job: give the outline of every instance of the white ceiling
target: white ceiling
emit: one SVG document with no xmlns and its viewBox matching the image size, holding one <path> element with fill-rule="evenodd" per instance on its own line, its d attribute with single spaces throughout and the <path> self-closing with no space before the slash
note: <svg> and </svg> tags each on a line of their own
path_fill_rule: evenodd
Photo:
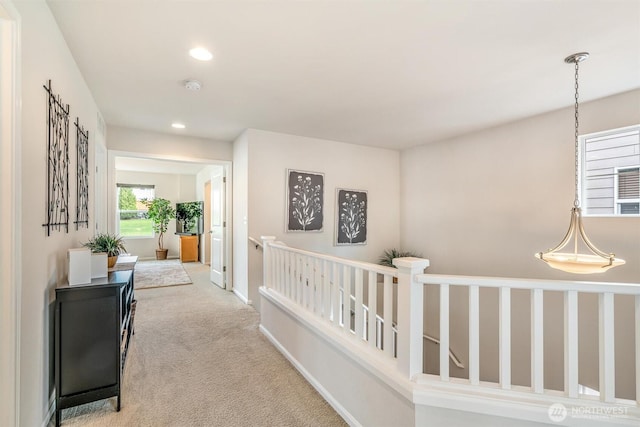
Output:
<svg viewBox="0 0 640 427">
<path fill-rule="evenodd" d="M 502 0 L 346 1 L 293 1 L 47 0 L 50 7 L 108 124 L 164 132 L 176 132 L 218 140 L 234 140 L 246 127 L 354 143 L 400 149 L 451 137 L 573 104 L 573 66 L 562 62 L 567 55 L 588 50 L 592 57 L 580 66 L 581 102 L 640 88 L 640 0 L 591 0 L 517 1 Z M 203 64 L 188 57 L 187 50 L 198 45 L 207 47 L 214 55 L 214 60 Z M 198 93 L 185 90 L 180 83 L 187 78 L 199 79 L 204 87 Z M 187 129 L 178 132 L 169 128 L 173 121 L 185 122 Z"/>
</svg>

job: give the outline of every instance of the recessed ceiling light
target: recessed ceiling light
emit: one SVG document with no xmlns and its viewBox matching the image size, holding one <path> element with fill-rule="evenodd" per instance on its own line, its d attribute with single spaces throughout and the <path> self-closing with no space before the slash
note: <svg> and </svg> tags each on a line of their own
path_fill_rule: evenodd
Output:
<svg viewBox="0 0 640 427">
<path fill-rule="evenodd" d="M 171 126 L 176 129 L 184 129 L 187 127 L 184 124 L 175 122 L 177 123 L 172 123 L 172 125 Z"/>
<path fill-rule="evenodd" d="M 192 49 L 189 51 L 190 56 L 194 58 L 195 59 L 202 61 L 207 61 L 211 60 L 213 56 L 212 53 L 205 48 L 201 47 L 197 47 Z"/>
</svg>

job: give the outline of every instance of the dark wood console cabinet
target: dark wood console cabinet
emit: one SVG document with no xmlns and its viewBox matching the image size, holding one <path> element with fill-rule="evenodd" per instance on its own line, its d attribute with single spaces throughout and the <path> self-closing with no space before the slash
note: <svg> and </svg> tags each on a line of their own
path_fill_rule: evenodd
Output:
<svg viewBox="0 0 640 427">
<path fill-rule="evenodd" d="M 56 426 L 60 426 L 60 416 L 63 409 L 115 396 L 117 397 L 117 410 L 120 411 L 122 377 L 129 343 L 133 330 L 134 299 L 133 278 L 133 271 L 111 271 L 106 278 L 93 279 L 89 285 L 62 285 L 56 288 L 55 319 L 55 352 Z"/>
</svg>

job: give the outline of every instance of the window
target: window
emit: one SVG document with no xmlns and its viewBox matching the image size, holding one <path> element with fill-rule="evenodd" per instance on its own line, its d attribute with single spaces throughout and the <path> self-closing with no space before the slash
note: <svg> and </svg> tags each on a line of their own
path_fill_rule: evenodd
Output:
<svg viewBox="0 0 640 427">
<path fill-rule="evenodd" d="M 581 198 L 584 214 L 591 216 L 640 216 L 640 125 L 629 127 L 587 135 L 580 138 L 582 155 L 581 160 Z"/>
<path fill-rule="evenodd" d="M 152 221 L 148 218 L 146 206 L 141 202 L 145 199 L 153 199 L 155 195 L 154 186 L 150 185 L 124 184 L 117 184 L 117 197 L 118 201 L 117 212 L 117 226 L 118 234 L 124 237 L 154 237 L 154 232 L 152 226 Z"/>
<path fill-rule="evenodd" d="M 616 197 L 617 214 L 626 215 L 640 214 L 640 166 L 629 168 L 617 168 Z"/>
</svg>

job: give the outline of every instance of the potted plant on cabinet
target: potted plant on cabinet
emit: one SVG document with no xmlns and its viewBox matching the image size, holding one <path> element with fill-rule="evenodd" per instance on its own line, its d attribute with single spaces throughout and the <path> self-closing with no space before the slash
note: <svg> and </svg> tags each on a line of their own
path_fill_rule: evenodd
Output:
<svg viewBox="0 0 640 427">
<path fill-rule="evenodd" d="M 168 249 L 165 249 L 163 245 L 163 237 L 168 228 L 169 221 L 176 218 L 176 212 L 169 200 L 162 198 L 157 198 L 150 200 L 144 199 L 142 201 L 148 209 L 148 218 L 153 221 L 153 228 L 156 233 L 158 233 L 158 247 L 156 250 L 156 259 L 162 260 L 167 258 Z"/>
<path fill-rule="evenodd" d="M 181 227 L 180 229 L 182 233 L 199 234 L 200 227 L 197 226 L 197 221 L 203 216 L 203 202 L 196 201 L 194 202 L 189 202 L 177 203 L 176 208 L 176 220 L 180 223 Z"/>
<path fill-rule="evenodd" d="M 106 233 L 99 233 L 93 238 L 82 245 L 88 248 L 94 253 L 107 253 L 108 268 L 112 268 L 115 264 L 119 255 L 126 252 L 123 239 L 119 236 Z"/>
</svg>

